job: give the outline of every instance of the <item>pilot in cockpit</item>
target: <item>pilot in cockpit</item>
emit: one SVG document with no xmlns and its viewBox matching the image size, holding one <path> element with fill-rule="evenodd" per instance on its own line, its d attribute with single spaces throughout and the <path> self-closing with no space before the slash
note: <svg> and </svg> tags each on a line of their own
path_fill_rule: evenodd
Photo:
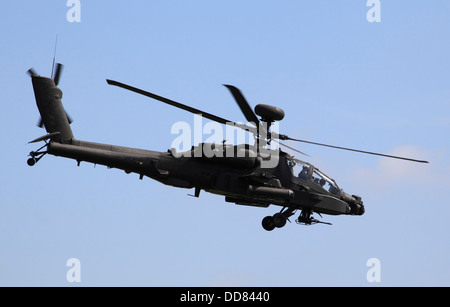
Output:
<svg viewBox="0 0 450 307">
<path fill-rule="evenodd" d="M 302 170 L 298 175 L 299 178 L 303 180 L 308 180 L 309 167 L 305 166 L 303 166 Z"/>
</svg>

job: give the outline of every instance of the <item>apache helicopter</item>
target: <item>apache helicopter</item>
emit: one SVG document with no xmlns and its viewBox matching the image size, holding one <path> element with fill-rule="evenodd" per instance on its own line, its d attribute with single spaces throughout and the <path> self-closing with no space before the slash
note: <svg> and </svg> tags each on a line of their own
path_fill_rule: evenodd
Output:
<svg viewBox="0 0 450 307">
<path fill-rule="evenodd" d="M 45 127 L 47 134 L 28 143 L 46 142 L 43 146 L 29 154 L 28 165 L 33 166 L 46 154 L 74 159 L 78 165 L 83 161 L 123 170 L 127 173 L 137 173 L 141 180 L 146 176 L 167 185 L 180 188 L 194 189 L 194 196 L 199 197 L 201 190 L 211 193 L 225 196 L 225 201 L 235 204 L 267 208 L 271 205 L 281 206 L 281 210 L 273 215 L 264 217 L 262 221 L 263 228 L 268 231 L 285 226 L 290 217 L 299 210 L 300 214 L 296 220 L 298 224 L 310 225 L 318 223 L 329 224 L 315 219 L 311 214 L 346 215 L 364 215 L 365 209 L 361 196 L 346 194 L 333 179 L 308 162 L 302 161 L 279 149 L 270 149 L 269 144 L 273 141 L 299 153 L 303 153 L 281 142 L 286 140 L 306 143 L 374 155 L 423 163 L 429 163 L 424 161 L 313 142 L 297 139 L 271 131 L 272 123 L 284 119 L 284 111 L 274 106 L 258 104 L 253 111 L 239 89 L 230 85 L 225 85 L 233 96 L 249 124 L 240 124 L 188 106 L 117 81 L 107 80 L 108 84 L 126 89 L 201 116 L 221 124 L 230 125 L 252 133 L 255 138 L 255 145 L 243 144 L 237 145 L 202 143 L 185 152 L 178 152 L 174 149 L 169 149 L 166 153 L 90 142 L 75 139 L 70 126 L 72 121 L 62 105 L 62 91 L 57 87 L 63 67 L 59 62 L 52 78 L 40 76 L 32 69 L 27 70 L 33 85 L 36 102 L 41 116 L 39 127 Z"/>
</svg>

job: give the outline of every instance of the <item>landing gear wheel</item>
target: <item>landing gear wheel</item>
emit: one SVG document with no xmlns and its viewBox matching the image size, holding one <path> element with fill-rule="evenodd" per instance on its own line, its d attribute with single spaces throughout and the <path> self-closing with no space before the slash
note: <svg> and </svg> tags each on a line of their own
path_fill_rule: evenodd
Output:
<svg viewBox="0 0 450 307">
<path fill-rule="evenodd" d="M 275 226 L 275 227 L 280 228 L 284 227 L 286 224 L 287 219 L 286 218 L 282 213 L 276 213 L 273 217 L 273 222 Z"/>
<path fill-rule="evenodd" d="M 36 159 L 34 158 L 30 158 L 27 160 L 27 164 L 30 166 L 34 166 L 36 163 Z"/>
<path fill-rule="evenodd" d="M 272 231 L 276 227 L 274 222 L 274 218 L 271 216 L 266 216 L 262 221 L 262 227 L 267 231 Z"/>
</svg>

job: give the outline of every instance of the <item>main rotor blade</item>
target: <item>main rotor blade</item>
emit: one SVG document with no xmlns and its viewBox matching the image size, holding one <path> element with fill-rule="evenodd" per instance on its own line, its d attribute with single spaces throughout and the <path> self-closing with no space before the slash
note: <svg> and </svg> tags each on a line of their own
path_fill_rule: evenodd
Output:
<svg viewBox="0 0 450 307">
<path fill-rule="evenodd" d="M 301 154 L 309 157 L 309 155 L 296 149 L 281 142 L 274 139 L 270 140 L 273 142 L 275 142 L 291 150 Z"/>
<path fill-rule="evenodd" d="M 253 123 L 257 126 L 259 125 L 259 121 L 257 117 L 253 111 L 243 95 L 238 88 L 235 87 L 231 85 L 228 85 L 224 84 L 224 86 L 228 88 L 233 96 L 248 122 L 252 122 Z"/>
<path fill-rule="evenodd" d="M 175 101 L 169 99 L 143 90 L 120 82 L 112 80 L 106 79 L 108 84 L 120 87 L 137 93 L 160 101 L 173 106 L 187 111 L 191 113 L 200 115 L 208 119 L 227 125 L 234 126 L 253 133 L 256 133 L 256 128 L 251 127 L 246 125 L 236 123 L 214 115 L 203 111 L 198 109 L 193 108 Z"/>
<path fill-rule="evenodd" d="M 418 160 L 410 158 L 403 157 L 384 154 L 366 151 L 355 149 L 337 146 L 326 144 L 297 139 L 291 138 L 286 136 L 286 138 L 285 139 L 293 141 L 301 142 L 315 145 L 328 147 L 338 149 L 356 152 L 367 154 L 375 155 L 385 157 L 399 159 L 415 162 L 422 163 L 429 163 L 428 161 L 420 160 Z"/>
</svg>

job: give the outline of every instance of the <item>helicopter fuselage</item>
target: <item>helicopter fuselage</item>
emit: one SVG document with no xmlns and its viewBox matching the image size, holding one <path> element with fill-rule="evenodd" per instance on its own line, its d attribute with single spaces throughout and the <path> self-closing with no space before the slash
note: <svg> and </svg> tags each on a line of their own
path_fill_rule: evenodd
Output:
<svg viewBox="0 0 450 307">
<path fill-rule="evenodd" d="M 83 141 L 72 139 L 70 143 L 48 142 L 47 153 L 54 155 L 74 159 L 79 163 L 83 161 L 123 170 L 127 173 L 137 173 L 141 180 L 145 176 L 174 187 L 190 189 L 194 188 L 197 197 L 201 190 L 211 193 L 225 196 L 225 200 L 236 204 L 263 207 L 267 207 L 271 204 L 289 208 L 333 215 L 362 213 L 351 209 L 355 200 L 350 197 L 345 198 L 341 192 L 335 195 L 328 192 L 310 180 L 302 180 L 293 175 L 288 163 L 291 158 L 287 153 L 280 151 L 278 165 L 273 168 L 261 168 L 262 157 L 256 155 L 244 157 L 207 157 L 194 155 L 196 147 L 192 149 L 192 155 L 178 155 L 173 149 L 166 152 L 161 152 Z"/>
</svg>

